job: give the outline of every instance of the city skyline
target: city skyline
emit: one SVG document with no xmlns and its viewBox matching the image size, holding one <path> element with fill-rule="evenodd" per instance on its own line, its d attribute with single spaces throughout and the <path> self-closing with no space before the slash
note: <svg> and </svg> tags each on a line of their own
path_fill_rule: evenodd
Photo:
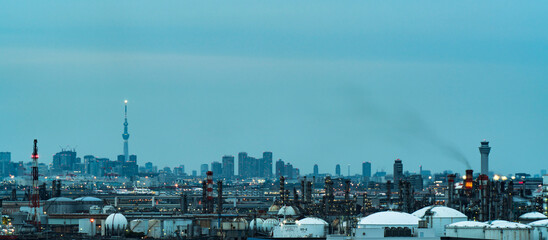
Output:
<svg viewBox="0 0 548 240">
<path fill-rule="evenodd" d="M 123 152 L 120 134 L 123 118 L 123 99 L 131 102 L 131 153 L 139 156 L 139 162 L 153 162 L 159 166 L 187 166 L 187 172 L 199 169 L 199 164 L 220 161 L 224 154 L 235 155 L 243 150 L 256 157 L 266 150 L 274 153 L 274 161 L 280 158 L 307 174 L 315 162 L 331 172 L 337 162 L 344 168 L 350 163 L 352 174 L 360 173 L 362 161 L 372 161 L 372 171 L 383 169 L 390 171 L 394 159 L 402 159 L 407 169 L 418 169 L 420 165 L 435 172 L 447 169 L 463 172 L 467 167 L 464 158 L 477 173 L 480 169 L 479 141 L 490 140 L 490 168 L 501 173 L 538 172 L 545 157 L 544 146 L 548 145 L 548 112 L 542 110 L 548 101 L 546 74 L 548 33 L 543 30 L 547 20 L 542 8 L 530 3 L 491 4 L 487 2 L 477 4 L 473 12 L 464 4 L 431 3 L 427 7 L 400 0 L 396 8 L 390 3 L 367 3 L 356 1 L 346 6 L 324 2 L 303 9 L 303 3 L 196 3 L 191 7 L 184 3 L 172 2 L 171 6 L 149 3 L 137 4 L 121 1 L 98 6 L 92 3 L 74 2 L 50 11 L 46 3 L 25 4 L 12 1 L 0 10 L 2 35 L 0 39 L 0 106 L 3 138 L 0 139 L 0 152 L 11 152 L 13 161 L 30 161 L 29 149 L 33 139 L 40 139 L 42 158 L 38 161 L 48 163 L 61 146 L 73 145 L 81 156 L 91 154 L 112 159 Z"/>
</svg>

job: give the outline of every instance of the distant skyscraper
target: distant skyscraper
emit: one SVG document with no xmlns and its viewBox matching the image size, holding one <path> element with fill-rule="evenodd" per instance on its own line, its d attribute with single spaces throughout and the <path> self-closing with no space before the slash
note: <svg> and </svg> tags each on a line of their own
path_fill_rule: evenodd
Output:
<svg viewBox="0 0 548 240">
<path fill-rule="evenodd" d="M 363 162 L 362 165 L 362 176 L 365 178 L 370 178 L 371 176 L 371 162 Z"/>
<path fill-rule="evenodd" d="M 221 178 L 223 175 L 222 163 L 216 161 L 211 163 L 211 170 L 216 178 Z"/>
<path fill-rule="evenodd" d="M 223 171 L 223 177 L 229 179 L 234 177 L 234 156 L 224 156 L 222 157 Z"/>
<path fill-rule="evenodd" d="M 68 150 L 64 150 L 61 152 L 59 152 L 54 155 L 53 158 L 52 170 L 57 171 L 73 171 L 75 168 L 75 164 L 80 163 L 78 162 L 79 158 L 76 158 L 76 154 L 77 155 L 75 151 Z"/>
<path fill-rule="evenodd" d="M 489 142 L 484 140 L 484 141 L 481 142 L 481 147 L 480 145 L 479 149 L 481 156 L 481 174 L 489 175 L 489 165 L 488 158 L 491 148 L 490 146 L 489 148 Z"/>
<path fill-rule="evenodd" d="M 208 170 L 208 164 L 201 164 L 200 171 L 200 176 L 206 176 L 206 174 Z"/>
<path fill-rule="evenodd" d="M 283 160 L 279 159 L 280 160 L 276 161 L 276 177 L 279 178 L 280 176 L 284 176 L 285 174 L 285 164 Z"/>
<path fill-rule="evenodd" d="M 247 153 L 243 152 L 240 152 L 238 155 L 238 175 L 243 178 L 243 177 L 247 177 L 247 168 L 250 166 L 246 166 L 247 162 Z"/>
<path fill-rule="evenodd" d="M 263 177 L 268 178 L 272 177 L 273 157 L 273 156 L 272 152 L 265 152 L 263 153 L 263 157 L 261 160 L 262 165 L 261 168 L 261 172 L 260 176 Z"/>
<path fill-rule="evenodd" d="M 128 101 L 126 100 L 124 101 L 125 105 L 125 110 L 124 114 L 125 120 L 123 126 L 124 124 L 124 132 L 122 135 L 124 142 L 124 160 L 125 162 L 129 161 L 129 156 L 128 143 L 129 135 L 128 130 L 127 111 L 127 105 Z"/>
<path fill-rule="evenodd" d="M 337 176 L 341 176 L 341 168 L 340 164 L 338 164 L 336 165 L 335 174 Z"/>
<path fill-rule="evenodd" d="M 398 184 L 399 180 L 401 180 L 403 176 L 403 167 L 402 160 L 398 159 L 396 159 L 394 165 L 394 169 L 393 176 L 395 185 L 396 184 Z"/>
<path fill-rule="evenodd" d="M 5 177 L 9 175 L 10 173 L 11 156 L 11 152 L 0 152 L 0 176 Z"/>
<path fill-rule="evenodd" d="M 318 176 L 319 174 L 319 169 L 318 164 L 314 164 L 313 170 L 313 174 L 314 176 Z"/>
</svg>

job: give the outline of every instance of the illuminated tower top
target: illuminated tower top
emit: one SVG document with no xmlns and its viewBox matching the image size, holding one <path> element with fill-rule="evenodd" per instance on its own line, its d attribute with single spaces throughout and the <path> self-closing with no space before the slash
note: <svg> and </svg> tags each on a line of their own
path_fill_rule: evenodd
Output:
<svg viewBox="0 0 548 240">
<path fill-rule="evenodd" d="M 127 105 L 128 101 L 126 99 L 124 102 L 125 106 L 124 110 L 125 110 L 124 114 L 125 120 L 123 126 L 124 124 L 124 132 L 122 135 L 124 142 L 124 158 L 125 162 L 129 161 L 128 143 L 129 135 L 128 130 L 127 111 Z"/>
</svg>

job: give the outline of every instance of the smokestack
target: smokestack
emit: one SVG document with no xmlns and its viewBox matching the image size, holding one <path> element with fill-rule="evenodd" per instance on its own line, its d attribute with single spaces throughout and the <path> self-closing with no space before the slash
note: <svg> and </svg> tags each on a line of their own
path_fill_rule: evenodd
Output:
<svg viewBox="0 0 548 240">
<path fill-rule="evenodd" d="M 452 207 L 453 203 L 454 194 L 455 190 L 454 186 L 455 177 L 457 177 L 453 174 L 449 174 L 447 177 L 448 181 L 448 200 L 446 206 L 448 207 Z"/>
<path fill-rule="evenodd" d="M 207 174 L 207 203 L 208 209 L 207 207 L 208 213 L 213 213 L 213 181 L 212 177 L 213 173 L 212 171 L 209 171 L 205 174 Z"/>
<path fill-rule="evenodd" d="M 219 180 L 218 182 L 217 180 L 218 192 L 218 197 L 217 210 L 219 215 L 222 214 L 223 202 L 222 198 L 223 198 L 222 188 L 223 181 Z"/>
<path fill-rule="evenodd" d="M 487 175 L 481 174 L 479 177 L 479 186 L 481 194 L 481 213 L 480 217 L 481 221 L 486 221 L 490 220 L 489 205 L 489 179 Z"/>
<path fill-rule="evenodd" d="M 481 147 L 480 145 L 479 149 L 481 156 L 481 174 L 488 175 L 489 169 L 489 165 L 488 158 L 491 148 L 490 146 L 489 148 L 489 142 L 485 140 L 481 142 Z"/>
<path fill-rule="evenodd" d="M 469 169 L 470 170 L 466 170 L 465 188 L 465 189 L 470 190 L 473 188 L 473 170 Z"/>
<path fill-rule="evenodd" d="M 280 176 L 280 191 L 279 196 L 280 194 L 280 200 L 283 207 L 286 203 L 285 202 L 285 178 L 282 176 Z"/>
</svg>

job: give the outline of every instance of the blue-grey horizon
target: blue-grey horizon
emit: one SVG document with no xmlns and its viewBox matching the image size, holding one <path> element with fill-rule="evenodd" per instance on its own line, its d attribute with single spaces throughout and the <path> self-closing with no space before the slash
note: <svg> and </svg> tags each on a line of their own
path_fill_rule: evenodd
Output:
<svg viewBox="0 0 548 240">
<path fill-rule="evenodd" d="M 113 2 L 36 1 L 4 3 L 0 11 L 0 123 L 0 151 L 12 152 L 12 161 L 30 161 L 33 138 L 40 140 L 41 162 L 51 163 L 51 156 L 67 145 L 76 147 L 79 157 L 90 154 L 113 159 L 123 154 L 123 100 L 130 100 L 131 140 L 128 154 L 136 154 L 140 165 L 150 161 L 161 167 L 185 165 L 188 173 L 205 163 L 220 161 L 223 155 L 245 152 L 258 157 L 265 151 L 273 151 L 274 161 L 280 158 L 309 174 L 317 162 L 321 172 L 334 173 L 336 164 L 351 165 L 351 174 L 361 174 L 361 162 L 372 161 L 372 171 L 383 169 L 390 173 L 395 159 L 403 159 L 404 170 L 417 173 L 420 165 L 435 172 L 449 169 L 463 173 L 467 161 L 476 172 L 480 171 L 480 155 L 477 149 L 483 139 L 490 141 L 489 170 L 504 174 L 519 172 L 539 173 L 544 166 L 548 113 L 546 109 L 548 82 L 548 35 L 544 10 L 548 3 L 499 1 L 472 2 L 390 1 L 369 2 L 351 1 L 346 2 L 310 1 L 297 2 L 215 1 L 200 2 L 180 1 L 151 2 L 122 0 Z"/>
</svg>

